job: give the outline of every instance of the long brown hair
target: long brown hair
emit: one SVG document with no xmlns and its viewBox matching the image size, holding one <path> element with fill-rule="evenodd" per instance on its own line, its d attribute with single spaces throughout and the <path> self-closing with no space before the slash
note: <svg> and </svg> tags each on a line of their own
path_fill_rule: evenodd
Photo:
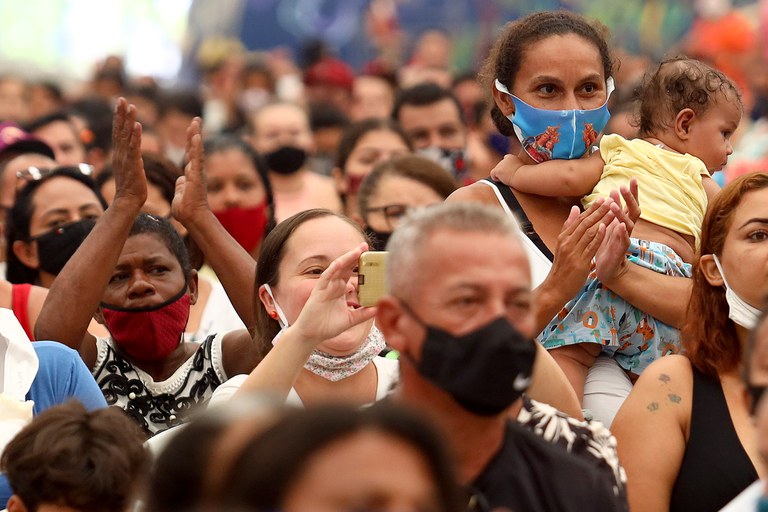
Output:
<svg viewBox="0 0 768 512">
<path fill-rule="evenodd" d="M 693 272 L 693 287 L 685 323 L 681 331 L 681 337 L 686 354 L 696 368 L 707 375 L 714 376 L 736 369 L 742 358 L 742 347 L 738 340 L 734 323 L 729 318 L 729 309 L 723 288 L 719 286 L 712 286 L 705 277 L 697 259 Z M 768 187 L 768 173 L 759 172 L 742 175 L 724 188 L 710 204 L 703 222 L 699 255 L 715 254 L 721 256 L 725 240 L 732 225 L 733 214 L 747 193 Z"/>
</svg>

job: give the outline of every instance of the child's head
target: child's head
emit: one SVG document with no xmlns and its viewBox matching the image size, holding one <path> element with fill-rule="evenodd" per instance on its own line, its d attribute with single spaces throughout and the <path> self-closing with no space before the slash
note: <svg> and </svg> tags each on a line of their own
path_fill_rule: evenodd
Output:
<svg viewBox="0 0 768 512">
<path fill-rule="evenodd" d="M 683 57 L 677 57 L 663 60 L 656 69 L 646 75 L 639 93 L 639 129 L 641 138 L 655 137 L 673 150 L 691 154 L 702 160 L 710 171 L 720 170 L 732 152 L 730 137 L 740 121 L 743 108 L 740 94 L 734 82 L 722 73 L 697 60 Z"/>
<path fill-rule="evenodd" d="M 45 506 L 55 505 L 85 512 L 127 511 L 138 481 L 147 469 L 148 455 L 143 445 L 144 438 L 138 428 L 121 409 L 109 408 L 89 412 L 78 402 L 53 407 L 41 413 L 8 444 L 2 456 L 2 470 L 6 473 L 14 494 L 8 504 L 8 510 L 34 512 Z"/>
</svg>

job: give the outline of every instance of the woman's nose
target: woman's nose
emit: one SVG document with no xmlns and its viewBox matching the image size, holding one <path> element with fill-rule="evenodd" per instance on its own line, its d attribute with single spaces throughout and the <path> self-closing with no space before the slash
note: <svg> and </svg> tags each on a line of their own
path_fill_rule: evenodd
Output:
<svg viewBox="0 0 768 512">
<path fill-rule="evenodd" d="M 144 274 L 141 272 L 137 272 L 131 277 L 131 281 L 128 293 L 128 299 L 137 299 L 154 294 L 154 287 Z"/>
<path fill-rule="evenodd" d="M 225 208 L 230 208 L 239 207 L 241 204 L 241 194 L 233 184 L 226 186 L 223 192 L 223 196 L 224 204 Z"/>
</svg>

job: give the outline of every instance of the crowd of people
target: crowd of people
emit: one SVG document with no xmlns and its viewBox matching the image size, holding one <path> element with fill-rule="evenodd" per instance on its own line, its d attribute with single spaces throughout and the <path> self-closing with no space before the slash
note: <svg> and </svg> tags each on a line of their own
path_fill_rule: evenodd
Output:
<svg viewBox="0 0 768 512">
<path fill-rule="evenodd" d="M 217 41 L 200 52 L 200 91 L 165 90 L 148 78 L 127 77 L 118 58 L 105 59 L 86 93 L 69 98 L 55 84 L 27 83 L 11 75 L 0 77 L 0 189 L 3 267 L 0 306 L 10 311 L 0 323 L 3 391 L 0 395 L 0 501 L 11 512 L 56 510 L 189 512 L 194 510 L 677 511 L 757 510 L 768 502 L 768 401 L 761 399 L 768 380 L 768 172 L 741 170 L 723 181 L 730 157 L 747 140 L 762 91 L 744 89 L 744 75 L 703 54 L 667 57 L 636 76 L 620 71 L 604 27 L 570 11 L 542 11 L 507 23 L 477 73 L 451 75 L 447 36 L 431 31 L 402 70 L 371 67 L 360 74 L 325 51 L 301 70 L 281 53 L 247 54 L 238 43 Z M 360 264 L 368 251 L 386 251 L 379 274 L 387 284 L 370 306 L 360 290 L 376 279 Z M 609 112 L 629 109 L 637 115 L 629 126 Z"/>
</svg>

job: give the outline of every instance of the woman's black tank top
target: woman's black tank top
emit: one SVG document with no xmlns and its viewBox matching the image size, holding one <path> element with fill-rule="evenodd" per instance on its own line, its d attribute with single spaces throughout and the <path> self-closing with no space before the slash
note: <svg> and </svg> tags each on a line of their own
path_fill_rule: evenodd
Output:
<svg viewBox="0 0 768 512">
<path fill-rule="evenodd" d="M 699 512 L 718 511 L 758 478 L 757 472 L 742 445 L 732 422 L 720 381 L 704 374 L 693 367 L 693 385 L 690 433 L 681 467 L 671 495 L 670 512 L 694 511 Z M 665 435 L 662 431 L 656 435 Z"/>
</svg>

